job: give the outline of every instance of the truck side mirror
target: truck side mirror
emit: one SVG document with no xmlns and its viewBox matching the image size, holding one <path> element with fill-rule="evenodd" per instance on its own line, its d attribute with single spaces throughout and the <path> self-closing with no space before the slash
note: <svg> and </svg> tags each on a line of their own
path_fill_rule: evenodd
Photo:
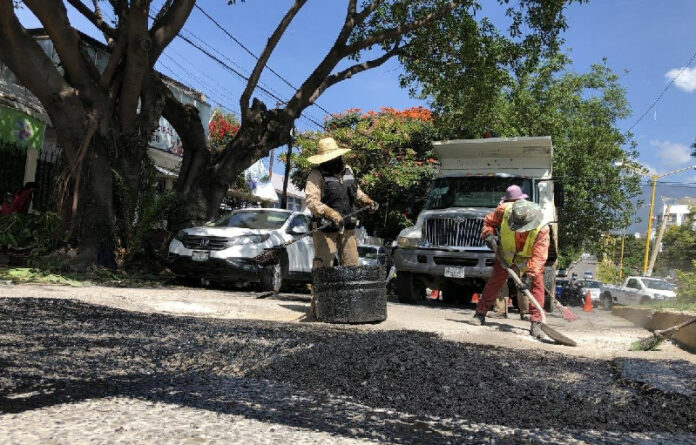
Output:
<svg viewBox="0 0 696 445">
<path fill-rule="evenodd" d="M 564 187 L 562 183 L 558 182 L 554 182 L 554 204 L 556 208 L 560 208 L 564 206 L 565 198 Z"/>
</svg>

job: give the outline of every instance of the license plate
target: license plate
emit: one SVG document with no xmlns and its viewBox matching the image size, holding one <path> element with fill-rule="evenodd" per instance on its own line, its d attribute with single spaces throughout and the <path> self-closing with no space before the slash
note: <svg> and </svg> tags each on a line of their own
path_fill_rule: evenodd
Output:
<svg viewBox="0 0 696 445">
<path fill-rule="evenodd" d="M 210 253 L 209 251 L 193 251 L 192 254 L 192 260 L 195 261 L 203 262 L 204 261 L 208 261 Z"/>
<path fill-rule="evenodd" d="M 445 271 L 444 273 L 445 277 L 454 278 L 464 278 L 466 277 L 465 268 L 463 267 L 445 267 Z"/>
</svg>

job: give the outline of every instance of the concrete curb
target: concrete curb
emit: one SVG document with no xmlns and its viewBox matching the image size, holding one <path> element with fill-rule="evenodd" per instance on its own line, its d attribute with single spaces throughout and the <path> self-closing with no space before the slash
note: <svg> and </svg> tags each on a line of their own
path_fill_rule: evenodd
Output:
<svg viewBox="0 0 696 445">
<path fill-rule="evenodd" d="M 652 331 L 664 329 L 671 327 L 696 316 L 696 314 L 688 312 L 659 311 L 648 309 L 617 306 L 612 309 L 612 314 L 624 318 L 638 326 Z M 696 324 L 692 324 L 678 331 L 672 338 L 674 342 L 684 349 L 690 352 L 696 353 Z"/>
</svg>

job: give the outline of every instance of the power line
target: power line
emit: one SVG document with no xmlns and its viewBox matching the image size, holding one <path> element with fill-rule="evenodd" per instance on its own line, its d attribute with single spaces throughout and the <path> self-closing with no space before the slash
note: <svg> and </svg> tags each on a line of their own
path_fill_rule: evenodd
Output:
<svg viewBox="0 0 696 445">
<path fill-rule="evenodd" d="M 201 7 L 196 3 L 195 8 L 197 9 L 213 23 L 231 39 L 236 43 L 250 55 L 258 61 L 259 57 L 255 54 L 238 39 L 231 34 L 231 33 Z M 266 68 L 277 77 L 294 90 L 299 89 L 280 74 L 266 64 L 265 67 Z M 311 105 L 315 106 L 329 115 L 333 114 L 332 113 L 317 103 L 315 102 Z"/>
<path fill-rule="evenodd" d="M 668 84 L 647 109 L 631 126 L 627 131 L 631 131 L 655 106 L 659 102 L 666 92 L 674 83 L 679 76 L 693 63 L 696 58 L 696 52 L 694 52 L 686 66 L 682 67 L 680 71 L 674 76 Z"/>
</svg>

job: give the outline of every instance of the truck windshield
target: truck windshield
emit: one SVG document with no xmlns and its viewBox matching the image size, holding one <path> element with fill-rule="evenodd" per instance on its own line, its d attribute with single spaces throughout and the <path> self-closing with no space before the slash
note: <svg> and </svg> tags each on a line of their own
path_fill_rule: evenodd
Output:
<svg viewBox="0 0 696 445">
<path fill-rule="evenodd" d="M 427 198 L 425 209 L 442 209 L 452 207 L 486 207 L 493 208 L 498 205 L 506 190 L 511 184 L 519 185 L 524 193 L 532 199 L 532 182 L 530 178 L 512 177 L 480 177 L 450 177 L 438 178 L 434 181 Z"/>
<path fill-rule="evenodd" d="M 663 290 L 673 290 L 674 286 L 668 282 L 663 280 L 653 279 L 641 278 L 646 287 L 650 289 Z"/>
</svg>

